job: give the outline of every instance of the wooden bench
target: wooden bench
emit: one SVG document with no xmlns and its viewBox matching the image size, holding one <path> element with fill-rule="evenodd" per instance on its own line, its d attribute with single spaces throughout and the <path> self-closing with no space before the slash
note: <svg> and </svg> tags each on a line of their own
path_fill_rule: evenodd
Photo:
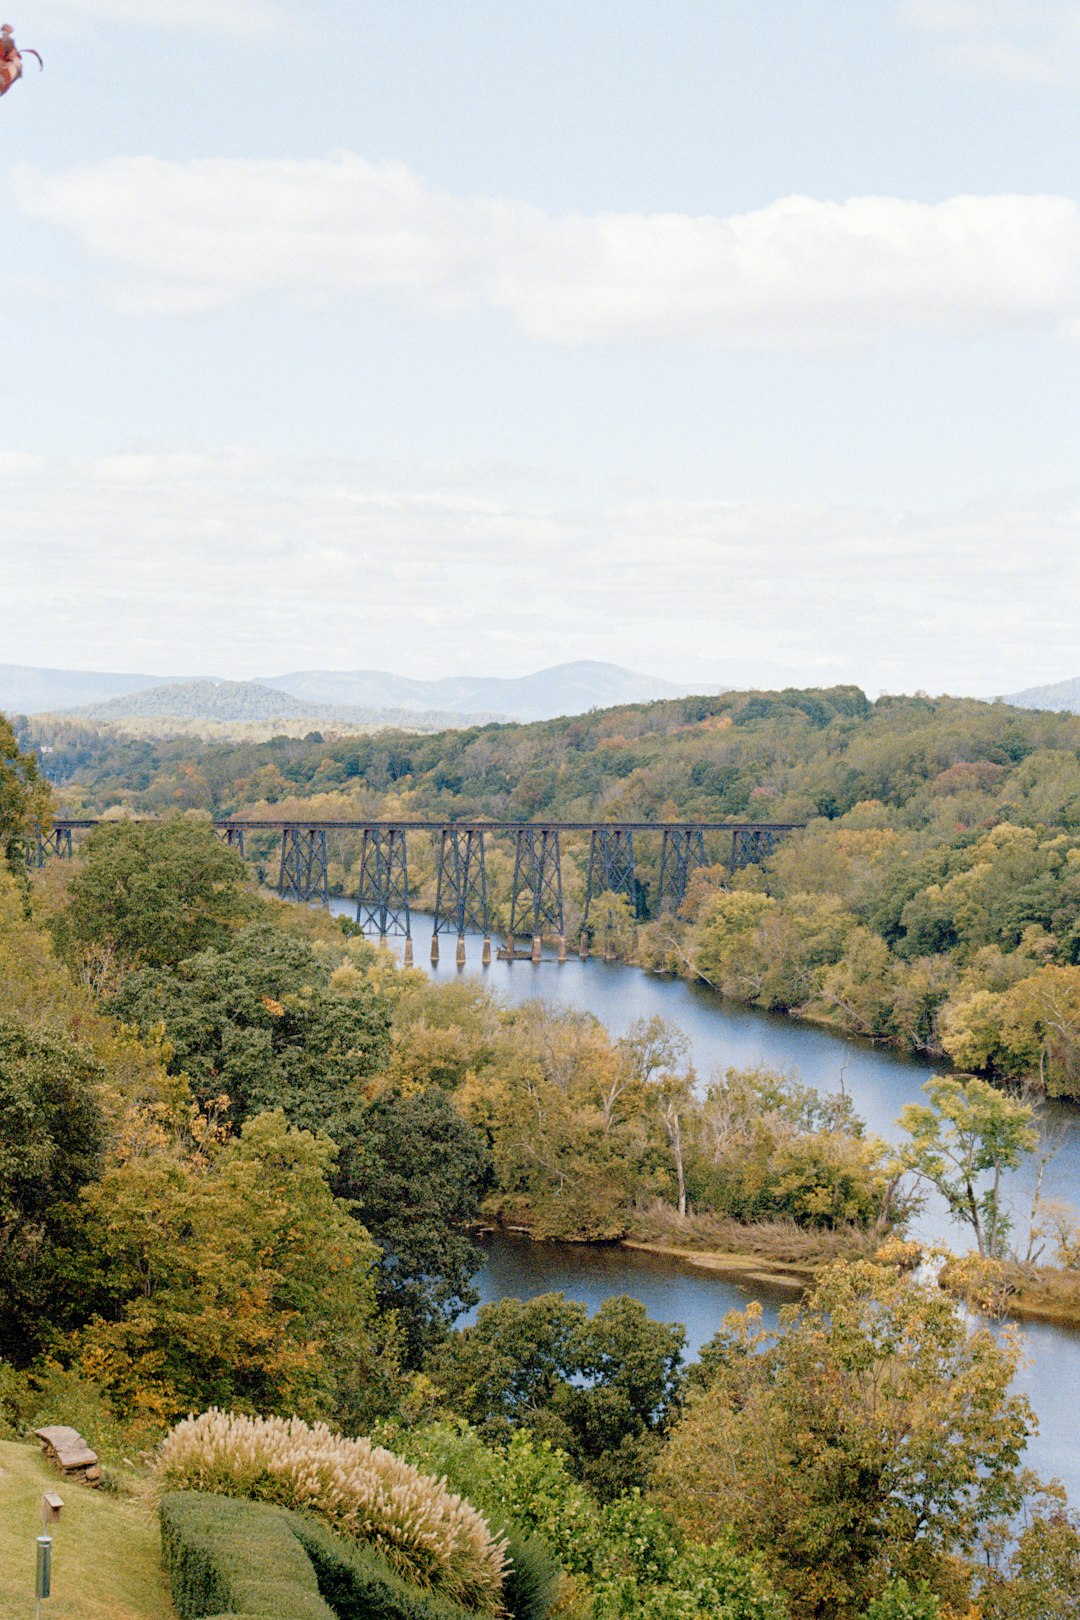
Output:
<svg viewBox="0 0 1080 1620">
<path fill-rule="evenodd" d="M 77 1482 L 95 1486 L 101 1482 L 101 1472 L 97 1455 L 78 1432 L 72 1428 L 64 1426 L 47 1426 L 34 1431 L 41 1443 L 44 1454 L 60 1469 L 64 1476 Z"/>
</svg>

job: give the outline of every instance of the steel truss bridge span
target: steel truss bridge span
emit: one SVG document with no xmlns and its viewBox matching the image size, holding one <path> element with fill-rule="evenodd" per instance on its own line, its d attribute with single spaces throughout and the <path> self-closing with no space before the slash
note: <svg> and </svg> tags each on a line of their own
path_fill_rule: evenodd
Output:
<svg viewBox="0 0 1080 1620">
<path fill-rule="evenodd" d="M 406 964 L 412 961 L 412 909 L 408 865 L 409 836 L 427 835 L 433 845 L 436 889 L 431 956 L 438 961 L 440 935 L 456 935 L 456 961 L 464 963 L 466 932 L 483 935 L 483 964 L 491 962 L 490 918 L 486 858 L 489 839 L 508 839 L 514 849 L 508 939 L 500 957 L 540 960 L 543 939 L 555 939 L 560 961 L 567 955 L 561 835 L 587 835 L 589 842 L 580 952 L 589 952 L 589 909 L 598 895 L 608 892 L 624 898 L 634 919 L 645 916 L 645 896 L 635 866 L 635 839 L 660 837 L 659 876 L 653 914 L 679 910 L 695 869 L 720 862 L 706 853 L 706 835 L 728 835 L 731 844 L 725 864 L 731 873 L 771 856 L 778 839 L 803 827 L 803 823 L 707 821 L 608 822 L 448 820 L 319 820 L 226 818 L 212 822 L 223 839 L 245 857 L 247 835 L 267 832 L 281 838 L 277 890 L 285 900 L 330 904 L 328 837 L 343 833 L 359 836 L 359 872 L 355 919 L 365 934 L 404 936 Z M 91 831 L 101 823 L 95 818 L 59 819 L 37 845 L 37 863 L 73 855 L 73 834 Z M 529 950 L 518 952 L 514 941 L 528 938 Z"/>
</svg>

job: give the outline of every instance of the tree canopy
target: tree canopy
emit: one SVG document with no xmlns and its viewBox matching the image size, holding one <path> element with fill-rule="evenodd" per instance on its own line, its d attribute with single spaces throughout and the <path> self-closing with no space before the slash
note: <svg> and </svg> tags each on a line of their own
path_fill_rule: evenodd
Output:
<svg viewBox="0 0 1080 1620">
<path fill-rule="evenodd" d="M 199 950 L 226 942 L 230 934 L 251 914 L 254 899 L 247 871 L 238 853 L 225 845 L 209 823 L 182 816 L 158 822 L 119 821 L 103 823 L 85 840 L 62 921 L 62 938 L 77 949 L 91 947 L 113 951 L 126 966 L 171 967 Z"/>
<path fill-rule="evenodd" d="M 4 715 L 0 713 L 0 858 L 16 871 L 31 852 L 39 836 L 46 831 L 52 819 L 53 800 L 51 787 L 41 773 L 37 756 L 32 750 L 20 748 L 13 729 Z"/>
</svg>

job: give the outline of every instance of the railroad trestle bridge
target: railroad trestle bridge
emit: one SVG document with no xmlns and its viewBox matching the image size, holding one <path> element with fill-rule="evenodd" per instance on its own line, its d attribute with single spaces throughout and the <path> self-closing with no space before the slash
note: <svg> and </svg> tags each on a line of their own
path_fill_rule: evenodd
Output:
<svg viewBox="0 0 1080 1620">
<path fill-rule="evenodd" d="M 802 827 L 803 823 L 674 821 L 656 822 L 542 822 L 409 820 L 282 820 L 229 818 L 212 823 L 223 839 L 245 859 L 251 834 L 281 838 L 276 886 L 282 898 L 304 903 L 330 905 L 330 837 L 345 834 L 360 839 L 355 921 L 366 934 L 405 937 L 405 962 L 412 962 L 412 902 L 408 861 L 409 839 L 427 837 L 434 850 L 435 894 L 431 958 L 438 961 L 440 936 L 455 936 L 457 962 L 465 961 L 465 935 L 471 931 L 483 936 L 483 964 L 491 962 L 491 924 L 486 855 L 493 839 L 509 839 L 514 854 L 507 943 L 499 956 L 540 958 L 544 938 L 556 941 L 560 960 L 567 954 L 562 872 L 564 834 L 588 838 L 587 876 L 581 927 L 581 954 L 588 953 L 589 908 L 602 892 L 624 897 L 634 918 L 644 916 L 643 888 L 637 876 L 635 840 L 659 838 L 659 874 L 652 914 L 679 910 L 693 872 L 701 866 L 723 863 L 731 874 L 770 856 L 779 838 Z M 36 846 L 37 865 L 48 857 L 71 858 L 76 836 L 101 824 L 95 818 L 57 820 Z M 708 853 L 706 838 L 715 849 L 718 839 L 731 839 L 725 856 Z M 517 951 L 516 940 L 529 940 L 529 950 Z"/>
</svg>

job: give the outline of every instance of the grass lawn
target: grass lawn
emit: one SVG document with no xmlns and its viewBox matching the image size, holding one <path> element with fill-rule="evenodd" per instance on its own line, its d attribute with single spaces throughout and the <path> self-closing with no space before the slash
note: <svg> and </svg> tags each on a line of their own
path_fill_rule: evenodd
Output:
<svg viewBox="0 0 1080 1620">
<path fill-rule="evenodd" d="M 41 1531 L 41 1496 L 47 1491 L 59 1492 L 65 1504 L 61 1522 L 54 1526 L 52 1597 L 41 1605 L 43 1620 L 176 1620 L 160 1568 L 160 1543 L 156 1519 L 145 1503 L 64 1482 L 58 1472 L 46 1465 L 37 1446 L 0 1442 L 0 1614 L 7 1620 L 34 1620 L 35 1538 Z"/>
</svg>

